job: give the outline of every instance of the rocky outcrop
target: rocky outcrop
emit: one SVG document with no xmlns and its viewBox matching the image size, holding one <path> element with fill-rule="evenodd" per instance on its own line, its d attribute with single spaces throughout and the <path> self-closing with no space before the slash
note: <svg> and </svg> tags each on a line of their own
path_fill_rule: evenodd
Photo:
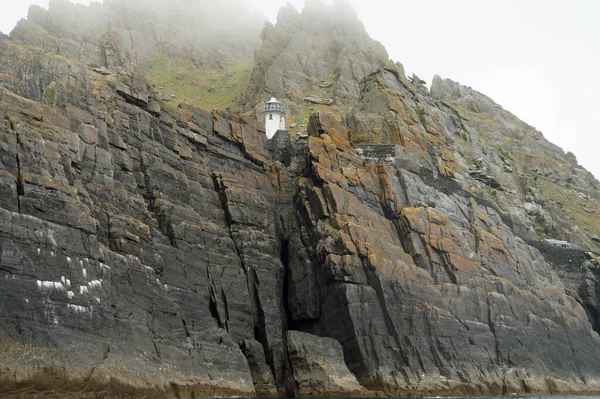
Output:
<svg viewBox="0 0 600 399">
<path fill-rule="evenodd" d="M 599 213 L 600 183 L 588 172 L 579 166 L 573 154 L 567 154 L 560 148 L 544 139 L 542 133 L 523 122 L 484 95 L 448 79 L 444 80 L 436 76 L 431 86 L 431 95 L 442 102 L 441 108 L 446 110 L 444 120 L 447 129 L 456 139 L 454 147 L 462 163 L 478 176 L 480 181 L 493 189 L 481 187 L 481 191 L 493 194 L 489 197 L 504 211 L 514 224 L 516 233 L 526 239 L 538 240 L 545 238 L 564 240 L 588 250 L 600 251 L 598 244 L 593 238 L 600 229 L 600 220 L 592 215 Z"/>
<path fill-rule="evenodd" d="M 452 81 L 435 77 L 430 92 L 415 79 L 407 80 L 401 63 L 387 66 L 363 80 L 360 101 L 345 118 L 345 123 L 349 128 L 349 139 L 354 144 L 399 144 L 410 154 L 413 160 L 405 163 L 405 168 L 418 173 L 424 172 L 449 176 L 459 181 L 463 188 L 480 198 L 491 203 L 517 235 L 524 239 L 538 241 L 545 238 L 566 240 L 585 249 L 600 251 L 594 236 L 600 229 L 599 219 L 589 216 L 599 212 L 597 200 L 600 196 L 600 183 L 588 172 L 581 168 L 573 157 L 565 154 L 563 150 L 545 140 L 542 134 L 503 109 L 486 96 Z M 420 161 L 415 163 L 415 155 Z"/>
<path fill-rule="evenodd" d="M 269 143 L 256 120 L 221 110 L 207 111 L 183 104 L 167 108 L 145 77 L 144 70 L 126 62 L 121 66 L 89 65 L 89 57 L 47 50 L 44 35 L 38 44 L 0 38 L 0 75 L 0 223 L 0 395 L 108 396 L 165 397 L 233 396 L 472 395 L 549 392 L 600 392 L 600 363 L 597 219 L 587 216 L 598 210 L 598 182 L 578 165 L 574 157 L 546 142 L 539 133 L 472 89 L 435 78 L 430 92 L 417 76 L 407 80 L 400 64 L 370 64 L 371 73 L 362 80 L 357 103 L 341 122 L 326 112 L 311 115 L 305 135 L 279 131 Z M 349 31 L 365 44 L 362 27 L 344 18 L 336 25 L 326 12 L 348 13 L 340 5 L 320 11 L 312 4 L 301 14 L 285 7 L 274 30 L 289 30 L 291 38 L 333 37 L 345 50 Z M 60 28 L 46 11 L 35 22 L 47 32 Z M 319 75 L 317 85 L 352 94 L 336 81 Z M 543 238 L 571 241 L 571 248 L 559 248 Z M 87 9 L 57 2 L 50 8 L 61 6 L 85 14 Z M 100 10 L 110 10 L 119 4 L 107 0 Z M 80 55 L 85 40 L 75 35 Z"/>
<path fill-rule="evenodd" d="M 600 333 L 600 256 L 591 252 L 587 252 L 580 249 L 558 245 L 546 242 L 531 242 L 530 244 L 540 250 L 547 262 L 555 269 L 565 285 L 565 291 L 576 299 L 584 308 L 588 316 L 589 321 L 596 332 Z"/>
<path fill-rule="evenodd" d="M 215 2 L 174 0 L 108 0 L 86 6 L 65 0 L 52 0 L 47 10 L 35 5 L 30 6 L 27 19 L 22 19 L 11 33 L 12 42 L 3 41 L 0 76 L 14 92 L 21 93 L 17 88 L 35 92 L 35 96 L 26 96 L 40 100 L 48 84 L 84 86 L 86 91 L 98 89 L 99 85 L 84 72 L 89 68 L 99 75 L 113 75 L 118 82 L 120 73 L 135 69 L 154 84 L 160 98 L 175 106 L 183 101 L 209 108 L 214 107 L 216 102 L 225 107 L 240 103 L 250 74 L 254 49 L 260 45 L 260 32 L 264 24 L 263 18 L 252 13 L 245 2 L 237 0 Z"/>
<path fill-rule="evenodd" d="M 309 162 L 305 176 L 299 180 L 300 191 L 297 197 L 298 234 L 301 244 L 290 244 L 290 259 L 313 259 L 313 268 L 307 270 L 303 263 L 290 263 L 288 300 L 290 316 L 298 328 L 342 342 L 349 368 L 364 387 L 382 389 L 394 395 L 416 392 L 432 394 L 444 393 L 491 394 L 524 391 L 552 391 L 558 386 L 576 390 L 597 389 L 596 368 L 600 353 L 594 353 L 599 338 L 591 328 L 584 310 L 574 299 L 566 294 L 559 278 L 545 263 L 540 253 L 515 236 L 494 209 L 457 185 L 447 192 L 438 190 L 436 180 L 384 165 L 363 166 L 362 161 L 352 150 L 347 139 L 348 131 L 323 115 L 312 117 L 307 145 Z M 299 288 L 307 281 L 316 288 L 311 293 Z M 573 331 L 577 331 L 578 341 L 572 340 Z M 438 169 L 440 186 L 444 179 Z M 291 248 L 300 248 L 297 255 Z"/>
<path fill-rule="evenodd" d="M 325 392 L 330 396 L 339 396 L 344 397 L 369 394 L 364 388 L 360 386 L 345 364 L 343 351 L 341 345 L 336 341 L 330 338 L 324 338 L 296 331 L 288 331 L 287 335 L 289 356 L 295 385 L 295 397 L 321 396 Z"/>
<path fill-rule="evenodd" d="M 388 59 L 387 53 L 383 46 L 369 37 L 351 6 L 346 1 L 336 1 L 333 6 L 326 6 L 320 1 L 308 2 L 300 14 L 290 3 L 279 11 L 276 25 L 267 24 L 262 34 L 263 45 L 255 52 L 255 64 L 250 86 L 246 95 L 246 104 L 250 109 L 268 97 L 273 96 L 300 104 L 305 96 L 317 97 L 324 91 L 333 98 L 325 99 L 346 104 L 352 104 L 359 96 L 359 82 L 367 75 L 373 72 Z"/>
<path fill-rule="evenodd" d="M 218 3 L 154 0 L 108 0 L 86 6 L 65 0 L 52 0 L 47 10 L 35 5 L 30 7 L 27 18 L 20 21 L 10 35 L 15 40 L 79 62 L 85 65 L 93 65 L 110 68 L 123 66 L 133 63 L 145 65 L 154 53 L 162 53 L 174 58 L 189 58 L 199 67 L 203 66 L 220 68 L 234 60 L 250 58 L 255 47 L 260 44 L 259 36 L 263 23 L 262 18 L 252 15 L 244 2 L 233 0 Z"/>
<path fill-rule="evenodd" d="M 80 96 L 78 87 L 66 86 L 56 92 L 55 108 L 21 97 L 4 88 L 0 100 L 0 134 L 0 226 L 1 312 L 3 319 L 1 360 L 3 371 L 2 393 L 23 387 L 77 391 L 96 390 L 117 393 L 188 395 L 254 395 L 254 380 L 259 375 L 257 391 L 274 393 L 276 381 L 281 387 L 286 365 L 281 290 L 283 274 L 273 208 L 274 191 L 265 172 L 268 156 L 266 136 L 255 122 L 223 112 L 210 113 L 185 106 L 172 111 L 157 103 L 150 85 L 122 75 L 118 86 L 107 80 L 103 87 L 114 94 L 110 97 Z"/>
</svg>

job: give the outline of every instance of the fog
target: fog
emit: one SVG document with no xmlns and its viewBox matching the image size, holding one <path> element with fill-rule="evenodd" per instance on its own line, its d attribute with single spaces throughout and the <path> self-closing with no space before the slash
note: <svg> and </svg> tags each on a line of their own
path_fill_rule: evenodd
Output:
<svg viewBox="0 0 600 399">
<path fill-rule="evenodd" d="M 600 132 L 596 116 L 600 107 L 597 93 L 600 93 L 600 31 L 600 2 L 596 0 L 572 0 L 568 2 L 556 0 L 505 0 L 499 1 L 463 0 L 429 0 L 407 1 L 371 0 L 347 0 L 353 4 L 370 35 L 384 44 L 393 60 L 402 62 L 408 73 L 415 73 L 429 83 L 434 73 L 472 87 L 489 96 L 506 109 L 543 132 L 546 138 L 566 150 L 574 152 L 582 165 L 600 178 L 600 158 L 597 154 L 600 143 Z M 221 12 L 229 16 L 245 15 L 247 7 L 274 22 L 279 8 L 289 2 L 299 9 L 304 5 L 304 0 L 235 0 L 235 7 L 231 0 Z M 0 0 L 0 31 L 8 33 L 19 18 L 25 16 L 30 2 L 47 8 L 48 0 Z M 204 4 L 224 4 L 223 2 L 209 1 Z"/>
</svg>

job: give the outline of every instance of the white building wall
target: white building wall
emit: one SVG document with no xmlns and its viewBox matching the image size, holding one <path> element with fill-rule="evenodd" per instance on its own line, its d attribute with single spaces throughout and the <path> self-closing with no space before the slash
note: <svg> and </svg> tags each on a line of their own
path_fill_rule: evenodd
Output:
<svg viewBox="0 0 600 399">
<path fill-rule="evenodd" d="M 284 115 L 282 115 L 280 119 L 280 123 L 279 130 L 286 130 L 286 119 Z"/>
<path fill-rule="evenodd" d="M 282 114 L 275 112 L 267 113 L 265 115 L 266 120 L 265 125 L 265 129 L 268 140 L 272 138 L 278 130 L 285 130 L 285 118 Z"/>
</svg>

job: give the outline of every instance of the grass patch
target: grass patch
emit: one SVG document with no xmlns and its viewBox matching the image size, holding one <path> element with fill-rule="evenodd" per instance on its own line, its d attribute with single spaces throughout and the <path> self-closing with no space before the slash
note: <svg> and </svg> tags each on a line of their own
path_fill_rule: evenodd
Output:
<svg viewBox="0 0 600 399">
<path fill-rule="evenodd" d="M 316 104 L 307 104 L 305 101 L 302 105 L 302 111 L 299 113 L 293 113 L 287 116 L 287 129 L 293 132 L 299 132 L 306 131 L 311 114 L 322 112 L 327 114 L 331 113 L 330 115 L 339 121 L 341 119 L 342 113 L 340 109 L 336 106 L 331 106 Z M 291 127 L 292 123 L 296 125 L 294 128 Z"/>
<path fill-rule="evenodd" d="M 249 83 L 254 63 L 252 59 L 243 61 L 232 66 L 222 69 L 216 69 L 208 67 L 195 67 L 191 60 L 172 59 L 161 53 L 156 53 L 150 58 L 151 72 L 149 79 L 156 87 L 156 90 L 167 104 L 174 107 L 183 101 L 189 104 L 208 110 L 215 108 L 238 108 Z M 172 94 L 176 95 L 172 99 Z"/>
<path fill-rule="evenodd" d="M 600 236 L 600 218 L 597 216 L 600 215 L 600 208 L 595 200 L 587 200 L 580 197 L 577 191 L 568 188 L 562 187 L 550 181 L 539 178 L 538 183 L 541 188 L 543 193 L 553 200 L 561 203 L 566 214 L 572 218 L 571 223 L 585 229 L 592 234 Z M 591 214 L 585 211 L 584 207 L 597 213 Z"/>
</svg>

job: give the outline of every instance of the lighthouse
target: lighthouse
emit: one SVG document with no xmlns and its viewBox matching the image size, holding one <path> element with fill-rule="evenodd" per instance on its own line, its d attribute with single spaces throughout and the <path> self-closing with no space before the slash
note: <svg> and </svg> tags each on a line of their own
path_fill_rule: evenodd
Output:
<svg viewBox="0 0 600 399">
<path fill-rule="evenodd" d="M 275 98 L 273 97 L 270 101 L 266 102 L 264 109 L 265 119 L 265 129 L 268 140 L 272 138 L 278 130 L 286 130 L 286 109 L 284 105 Z"/>
</svg>

